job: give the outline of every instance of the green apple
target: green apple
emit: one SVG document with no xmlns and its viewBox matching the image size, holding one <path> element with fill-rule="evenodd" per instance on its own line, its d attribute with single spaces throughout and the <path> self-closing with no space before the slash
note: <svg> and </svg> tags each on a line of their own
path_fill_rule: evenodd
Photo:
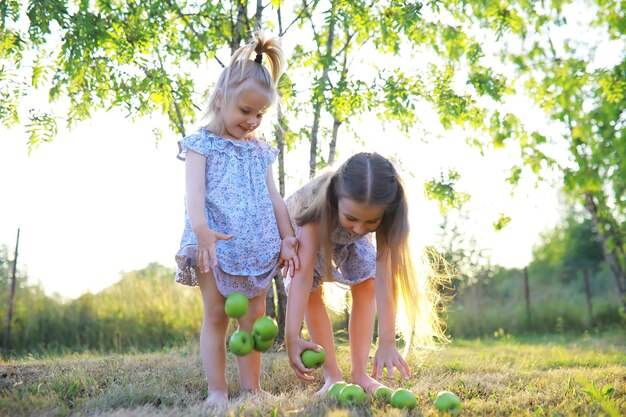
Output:
<svg viewBox="0 0 626 417">
<path fill-rule="evenodd" d="M 393 393 L 393 390 L 385 386 L 380 386 L 374 391 L 373 396 L 375 400 L 382 403 L 389 404 L 390 402 L 391 397 Z"/>
<path fill-rule="evenodd" d="M 329 387 L 328 394 L 327 394 L 330 399 L 337 401 L 340 392 L 347 384 L 347 383 L 343 381 L 338 381 L 340 382 L 336 382 Z"/>
<path fill-rule="evenodd" d="M 325 350 L 321 348 L 319 352 L 309 349 L 303 351 L 301 355 L 301 359 L 303 364 L 308 368 L 313 369 L 319 368 L 324 362 L 326 358 Z"/>
<path fill-rule="evenodd" d="M 265 352 L 270 349 L 273 345 L 273 339 L 265 340 L 262 339 L 258 334 L 254 333 L 253 332 L 253 336 L 254 350 L 257 351 L 261 352 Z"/>
<path fill-rule="evenodd" d="M 230 336 L 228 345 L 231 352 L 238 356 L 242 356 L 246 355 L 252 351 L 254 343 L 251 333 L 244 331 L 237 331 Z"/>
<path fill-rule="evenodd" d="M 417 403 L 417 399 L 415 395 L 408 389 L 400 388 L 393 392 L 390 399 L 390 403 L 392 407 L 403 409 L 411 409 L 416 407 Z"/>
<path fill-rule="evenodd" d="M 434 407 L 441 412 L 449 413 L 451 415 L 456 415 L 460 413 L 462 403 L 458 396 L 452 392 L 448 391 L 440 391 L 436 397 L 434 401 Z"/>
<path fill-rule="evenodd" d="M 353 384 L 346 384 L 339 393 L 338 398 L 339 404 L 350 407 L 363 405 L 366 401 L 367 397 L 364 390 L 359 385 Z"/>
<path fill-rule="evenodd" d="M 276 321 L 272 318 L 268 316 L 262 316 L 256 320 L 253 326 L 253 334 L 258 336 L 260 339 L 265 341 L 272 340 L 278 335 L 279 330 Z"/>
<path fill-rule="evenodd" d="M 225 313 L 230 317 L 235 318 L 239 318 L 243 317 L 246 313 L 248 308 L 248 298 L 243 294 L 239 292 L 233 292 L 226 298 L 225 305 Z"/>
</svg>

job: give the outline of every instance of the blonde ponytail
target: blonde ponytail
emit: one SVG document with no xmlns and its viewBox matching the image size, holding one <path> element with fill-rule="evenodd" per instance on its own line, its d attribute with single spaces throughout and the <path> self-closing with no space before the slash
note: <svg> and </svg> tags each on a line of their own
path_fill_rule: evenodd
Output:
<svg viewBox="0 0 626 417">
<path fill-rule="evenodd" d="M 283 51 L 278 38 L 274 38 L 268 37 L 265 33 L 261 33 L 255 38 L 256 42 L 255 53 L 262 56 L 262 63 L 267 62 L 267 67 L 276 85 L 284 70 L 285 64 L 285 59 Z M 263 53 L 267 56 L 267 60 L 263 57 Z"/>
<path fill-rule="evenodd" d="M 279 38 L 271 37 L 266 32 L 260 31 L 254 35 L 250 41 L 236 50 L 232 56 L 229 64 L 220 75 L 213 91 L 207 102 L 207 107 L 203 118 L 207 120 L 206 128 L 214 133 L 222 134 L 224 129 L 219 113 L 218 98 L 227 101 L 235 98 L 247 88 L 253 87 L 264 93 L 271 105 L 276 105 L 278 101 L 277 83 L 285 68 L 285 59 Z"/>
</svg>

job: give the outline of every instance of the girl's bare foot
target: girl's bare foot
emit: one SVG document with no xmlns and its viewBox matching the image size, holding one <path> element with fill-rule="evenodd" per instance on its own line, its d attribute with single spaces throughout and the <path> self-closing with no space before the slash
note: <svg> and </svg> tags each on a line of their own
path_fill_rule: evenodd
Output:
<svg viewBox="0 0 626 417">
<path fill-rule="evenodd" d="M 343 381 L 343 379 L 339 378 L 328 378 L 330 379 L 326 379 L 324 384 L 322 388 L 315 393 L 314 396 L 322 396 L 326 394 L 332 385 L 336 382 Z"/>
<path fill-rule="evenodd" d="M 366 393 L 372 393 L 378 388 L 385 385 L 375 379 L 366 374 L 358 377 L 353 377 L 351 382 L 358 385 L 362 387 Z"/>
<path fill-rule="evenodd" d="M 211 390 L 208 393 L 208 394 L 204 404 L 211 407 L 217 407 L 228 403 L 228 392 Z"/>
</svg>

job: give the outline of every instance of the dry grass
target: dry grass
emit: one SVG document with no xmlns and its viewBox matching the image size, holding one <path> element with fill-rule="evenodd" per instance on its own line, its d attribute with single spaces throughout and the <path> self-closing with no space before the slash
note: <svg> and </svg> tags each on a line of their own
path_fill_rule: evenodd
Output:
<svg viewBox="0 0 626 417">
<path fill-rule="evenodd" d="M 441 389 L 455 391 L 463 401 L 463 415 L 542 416 L 576 415 L 597 416 L 626 416 L 626 333 L 622 331 L 592 337 L 588 335 L 574 338 L 556 336 L 537 339 L 516 340 L 505 335 L 492 340 L 456 341 L 441 351 L 427 353 L 418 358 L 412 358 L 414 376 L 403 386 L 418 394 L 418 408 L 409 413 L 371 404 L 359 409 L 343 409 L 329 402 L 312 396 L 319 384 L 307 384 L 298 380 L 290 369 L 284 352 L 264 353 L 262 381 L 263 388 L 276 396 L 272 400 L 239 395 L 234 360 L 229 356 L 228 375 L 233 401 L 224 409 L 205 408 L 202 403 L 206 392 L 196 346 L 159 353 L 102 356 L 80 355 L 52 358 L 28 358 L 0 363 L 0 415 L 5 416 L 195 416 L 310 416 L 319 417 L 405 415 L 437 416 L 431 405 L 433 396 Z M 347 375 L 349 363 L 347 345 L 338 348 L 341 366 Z"/>
</svg>

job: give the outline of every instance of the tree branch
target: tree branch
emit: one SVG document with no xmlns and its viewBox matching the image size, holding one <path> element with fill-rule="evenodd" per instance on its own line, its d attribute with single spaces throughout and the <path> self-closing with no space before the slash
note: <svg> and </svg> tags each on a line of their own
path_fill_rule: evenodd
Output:
<svg viewBox="0 0 626 417">
<path fill-rule="evenodd" d="M 174 122 L 178 128 L 179 132 L 183 138 L 186 136 L 186 130 L 185 132 L 184 122 L 178 101 L 173 92 L 174 91 L 170 83 L 169 94 L 172 99 L 173 104 L 175 109 L 177 118 Z M 155 48 L 156 50 L 158 60 L 160 69 L 166 74 L 167 73 L 164 67 L 162 58 L 158 49 L 159 48 Z"/>
<path fill-rule="evenodd" d="M 304 13 L 307 12 L 308 6 L 313 3 L 317 3 L 319 1 L 311 1 L 311 2 L 307 4 L 306 1 L 303 1 L 303 7 L 302 9 L 298 14 L 284 30 L 280 29 L 282 26 L 282 24 L 279 13 L 279 36 L 283 36 L 297 21 L 299 21 Z M 307 15 L 310 17 L 310 14 Z"/>
<path fill-rule="evenodd" d="M 180 17 L 183 22 L 200 42 L 204 44 L 209 51 L 211 49 L 208 44 L 205 38 L 199 33 L 195 29 L 188 20 L 186 15 L 182 13 L 180 9 L 177 5 L 173 4 L 171 0 L 167 0 L 167 4 L 176 11 L 176 14 Z M 214 58 L 223 69 L 225 66 L 223 62 L 215 55 Z"/>
</svg>

